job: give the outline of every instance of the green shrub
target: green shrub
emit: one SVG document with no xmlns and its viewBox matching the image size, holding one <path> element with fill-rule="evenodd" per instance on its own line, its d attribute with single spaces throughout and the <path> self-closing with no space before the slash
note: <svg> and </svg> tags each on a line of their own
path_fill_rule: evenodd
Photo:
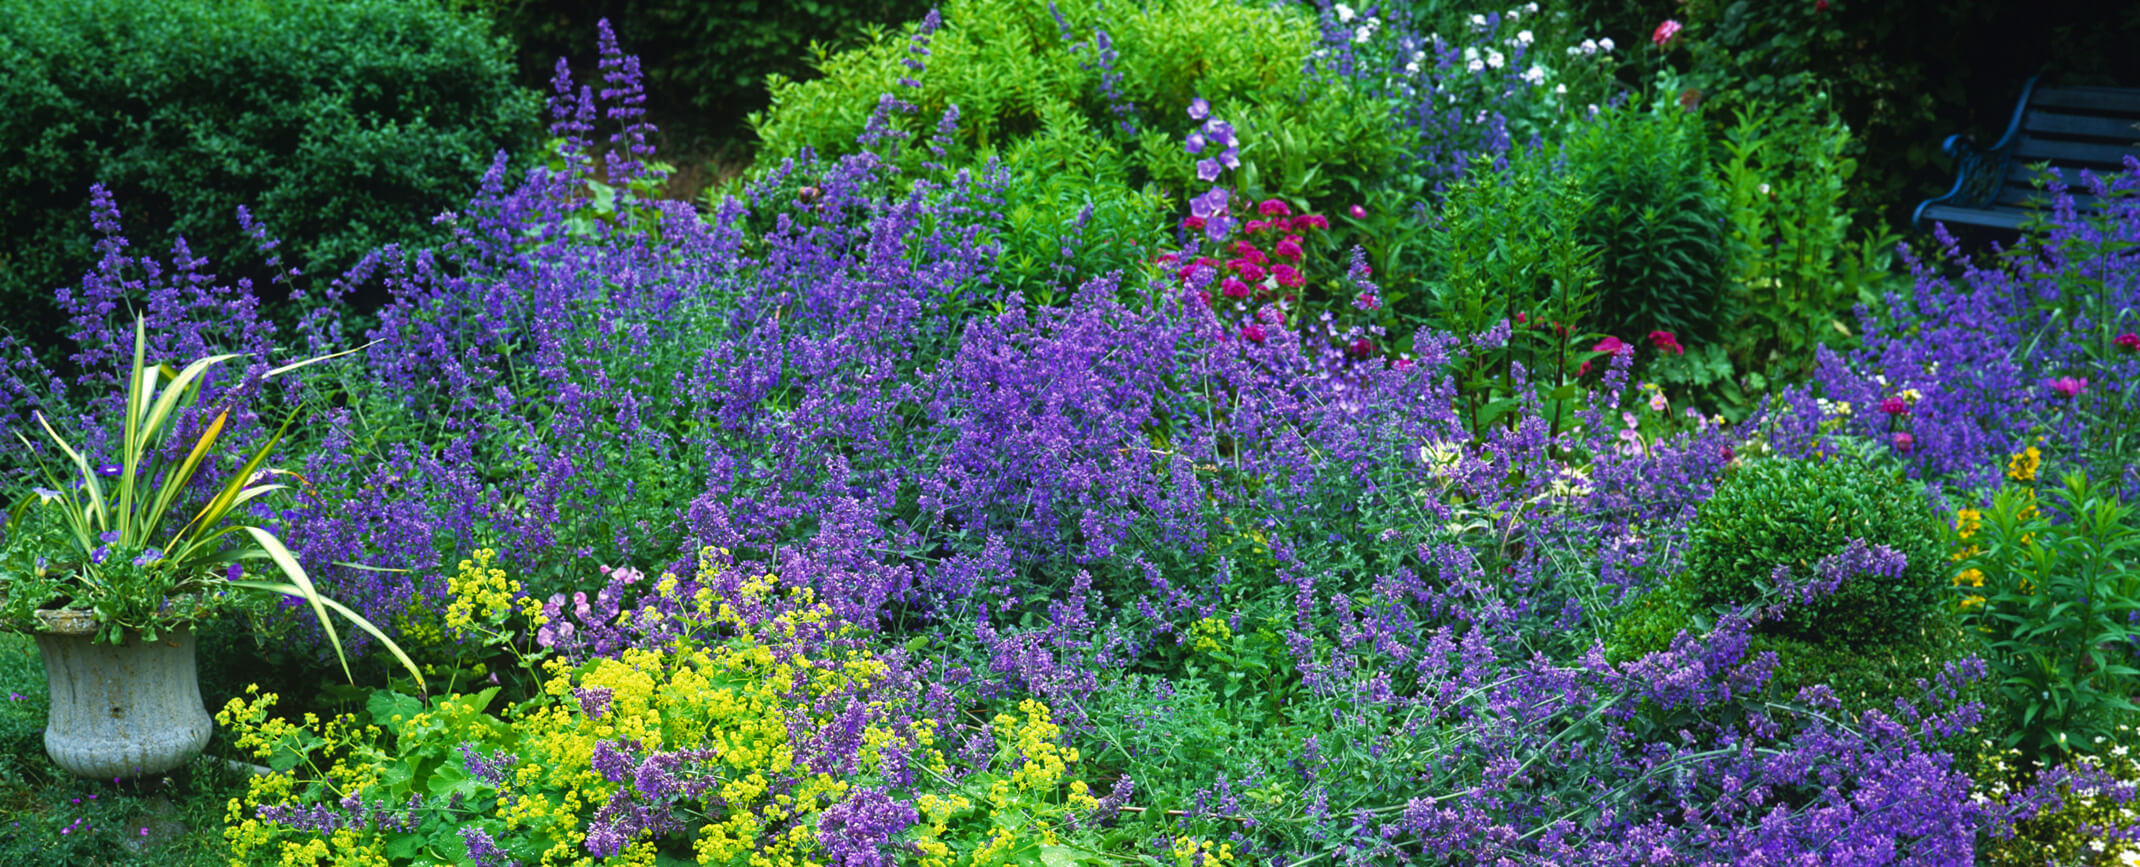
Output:
<svg viewBox="0 0 2140 867">
<path fill-rule="evenodd" d="M 1597 330 L 1635 342 L 1652 330 L 1669 331 L 1690 342 L 1710 342 L 1718 336 L 1718 308 L 1728 272 L 1723 203 L 1710 174 L 1706 140 L 1699 118 L 1670 104 L 1651 110 L 1623 109 L 1603 113 L 1592 123 L 1580 125 L 1564 147 L 1568 168 L 1577 186 L 1596 199 L 1579 224 L 1582 239 L 1598 248 L 1599 301 L 1594 325 Z"/>
<path fill-rule="evenodd" d="M 58 320 L 52 289 L 77 283 L 93 264 L 89 187 L 101 181 L 114 192 L 135 243 L 160 252 L 181 236 L 225 278 L 271 278 L 253 241 L 237 227 L 236 210 L 242 205 L 284 242 L 283 264 L 324 275 L 387 243 L 420 244 L 435 236 L 429 218 L 466 200 L 498 151 L 530 144 L 540 112 L 537 95 L 510 84 L 509 47 L 487 35 L 483 22 L 420 0 L 266 0 L 236 4 L 210 0 L 0 0 L 0 150 L 11 157 L 0 169 L 0 227 L 11 240 L 0 266 L 1 325 L 49 341 Z"/>
<path fill-rule="evenodd" d="M 1240 142 L 1241 169 L 1229 173 L 1229 184 L 1248 202 L 1278 197 L 1303 210 L 1335 212 L 1357 194 L 1337 179 L 1379 177 L 1394 166 L 1397 154 L 1388 107 L 1346 87 L 1315 83 L 1304 70 L 1318 34 L 1312 17 L 1298 7 L 1245 5 L 1227 0 L 1165 0 L 1128 7 L 1083 0 L 965 0 L 944 5 L 939 28 L 926 36 L 927 56 L 912 53 L 917 24 L 902 34 L 873 34 L 864 46 L 821 58 L 815 81 L 770 78 L 771 108 L 750 118 L 761 143 L 752 177 L 763 176 L 807 148 L 824 157 L 852 153 L 885 94 L 915 107 L 889 113 L 889 125 L 910 137 L 897 148 L 878 149 L 909 172 L 929 162 L 955 169 L 1003 159 L 1010 201 L 1032 201 L 1021 213 L 1008 213 L 1003 261 L 1010 285 L 1024 287 L 1057 274 L 1083 276 L 1132 267 L 1163 234 L 1166 214 L 1211 185 L 1199 182 L 1183 139 L 1196 124 L 1186 112 L 1192 98 L 1208 99 L 1212 116 L 1232 123 Z M 939 122 L 956 106 L 956 130 L 939 143 Z"/>
<path fill-rule="evenodd" d="M 1845 579 L 1833 594 L 1808 604 L 1791 604 L 1780 618 L 1763 626 L 1764 632 L 1836 646 L 1886 642 L 1917 629 L 1943 598 L 1946 562 L 1940 543 L 1941 527 L 1919 486 L 1848 451 L 1840 455 L 1751 460 L 1727 477 L 1697 511 L 1685 560 L 1687 578 L 1702 605 L 1745 604 L 1762 600 L 1771 590 L 1771 570 L 1787 566 L 1794 584 L 1813 581 L 1815 563 L 1843 551 L 1851 540 L 1890 547 L 1908 558 L 1900 581 L 1861 574 Z"/>
</svg>

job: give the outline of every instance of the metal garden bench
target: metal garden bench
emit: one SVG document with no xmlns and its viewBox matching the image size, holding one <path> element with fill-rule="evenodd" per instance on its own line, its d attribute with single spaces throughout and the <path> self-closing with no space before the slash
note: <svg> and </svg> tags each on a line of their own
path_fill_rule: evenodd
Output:
<svg viewBox="0 0 2140 867">
<path fill-rule="evenodd" d="M 2140 88 L 2042 85 L 2032 76 L 2024 88 L 2007 131 L 1997 144 L 1983 149 L 1962 135 L 1948 136 L 1941 148 L 1957 161 L 1957 181 L 1947 194 L 1920 203 L 1913 216 L 1913 227 L 1928 230 L 1934 222 L 2017 233 L 2025 221 L 2047 204 L 2049 196 L 2036 186 L 2038 164 L 2048 163 L 2073 190 L 2076 207 L 2084 212 L 2096 208 L 2095 198 L 2079 186 L 2079 171 L 2086 168 L 2100 175 L 2123 171 L 2122 161 L 2127 154 L 2140 154 Z"/>
</svg>

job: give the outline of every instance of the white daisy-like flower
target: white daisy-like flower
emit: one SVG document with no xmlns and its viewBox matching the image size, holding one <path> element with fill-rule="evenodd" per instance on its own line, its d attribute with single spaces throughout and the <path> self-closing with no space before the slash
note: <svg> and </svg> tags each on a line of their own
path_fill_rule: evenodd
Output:
<svg viewBox="0 0 2140 867">
<path fill-rule="evenodd" d="M 1504 56 L 1499 52 L 1489 48 L 1485 53 L 1486 66 L 1499 70 L 1505 61 Z"/>
<path fill-rule="evenodd" d="M 1522 78 L 1528 83 L 1534 86 L 1542 85 L 1546 76 L 1546 71 L 1540 66 L 1534 65 L 1522 74 Z"/>
<path fill-rule="evenodd" d="M 1533 41 L 1533 36 L 1532 31 L 1528 30 L 1518 31 L 1515 38 L 1516 43 L 1526 46 L 1530 45 Z"/>
<path fill-rule="evenodd" d="M 1333 9 L 1340 23 L 1349 23 L 1356 15 L 1355 11 L 1347 5 L 1341 3 L 1335 5 Z"/>
<path fill-rule="evenodd" d="M 1469 17 L 1469 22 L 1474 29 L 1483 30 L 1487 27 L 1486 17 L 1482 14 L 1474 14 Z"/>
</svg>

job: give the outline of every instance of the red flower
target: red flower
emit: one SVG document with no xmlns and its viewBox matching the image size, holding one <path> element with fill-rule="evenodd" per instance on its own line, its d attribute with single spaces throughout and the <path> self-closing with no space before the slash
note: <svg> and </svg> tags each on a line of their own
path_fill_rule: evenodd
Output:
<svg viewBox="0 0 2140 867">
<path fill-rule="evenodd" d="M 1898 432 L 1892 435 L 1892 442 L 1897 451 L 1907 454 L 1913 451 L 1914 445 L 1914 438 L 1909 432 Z"/>
<path fill-rule="evenodd" d="M 1362 337 L 1354 340 L 1348 347 L 1348 353 L 1355 358 L 1364 358 L 1373 353 L 1374 349 L 1373 343 L 1368 338 Z"/>
<path fill-rule="evenodd" d="M 1659 351 L 1666 352 L 1676 355 L 1684 355 L 1685 351 L 1672 332 L 1659 330 L 1654 330 L 1648 333 L 1648 338 Z"/>
<path fill-rule="evenodd" d="M 1258 211 L 1261 215 L 1269 217 L 1285 217 L 1291 215 L 1291 210 L 1285 202 L 1275 199 L 1268 199 L 1258 204 Z"/>
<path fill-rule="evenodd" d="M 1515 314 L 1515 322 L 1519 325 L 1524 325 L 1527 321 L 1526 314 L 1520 311 Z"/>
<path fill-rule="evenodd" d="M 1629 346 L 1618 338 L 1613 336 L 1607 336 L 1591 348 L 1593 352 L 1608 353 L 1616 354 L 1630 350 Z"/>
<path fill-rule="evenodd" d="M 1681 24 L 1675 20 L 1667 19 L 1660 24 L 1653 33 L 1652 38 L 1653 43 L 1660 47 L 1667 46 L 1682 28 Z"/>
<path fill-rule="evenodd" d="M 1817 14 L 1825 14 L 1829 8 L 1828 0 L 1817 0 L 1814 7 Z"/>
<path fill-rule="evenodd" d="M 1181 224 L 1182 228 L 1191 231 L 1199 231 L 1204 229 L 1206 225 L 1205 217 L 1191 216 L 1184 219 Z"/>
<path fill-rule="evenodd" d="M 1243 327 L 1241 333 L 1244 338 L 1253 342 L 1262 343 L 1266 338 L 1267 334 L 1263 324 L 1252 323 Z"/>
<path fill-rule="evenodd" d="M 2127 332 L 2119 335 L 2113 339 L 2113 344 L 2128 352 L 2140 352 L 2140 333 Z"/>
<path fill-rule="evenodd" d="M 1883 399 L 1879 405 L 1879 409 L 1884 413 L 1891 416 L 1899 416 L 1907 414 L 1910 410 L 1907 401 L 1900 397 L 1890 397 Z"/>
</svg>

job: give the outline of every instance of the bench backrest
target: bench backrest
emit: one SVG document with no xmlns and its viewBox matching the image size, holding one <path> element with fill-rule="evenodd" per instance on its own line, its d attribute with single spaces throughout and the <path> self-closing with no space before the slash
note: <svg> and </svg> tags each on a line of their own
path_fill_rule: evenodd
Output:
<svg viewBox="0 0 2140 867">
<path fill-rule="evenodd" d="M 2030 164 L 2048 161 L 2072 189 L 2077 208 L 2092 209 L 2095 199 L 2079 187 L 2079 171 L 2086 168 L 2101 176 L 2124 171 L 2122 161 L 2127 154 L 2140 154 L 2140 89 L 2078 86 L 2035 86 L 2027 95 L 2008 157 L 2001 188 L 1992 198 L 1992 206 L 2021 206 L 2033 199 L 2041 203 L 2047 196 L 2034 185 L 2038 175 Z"/>
</svg>

